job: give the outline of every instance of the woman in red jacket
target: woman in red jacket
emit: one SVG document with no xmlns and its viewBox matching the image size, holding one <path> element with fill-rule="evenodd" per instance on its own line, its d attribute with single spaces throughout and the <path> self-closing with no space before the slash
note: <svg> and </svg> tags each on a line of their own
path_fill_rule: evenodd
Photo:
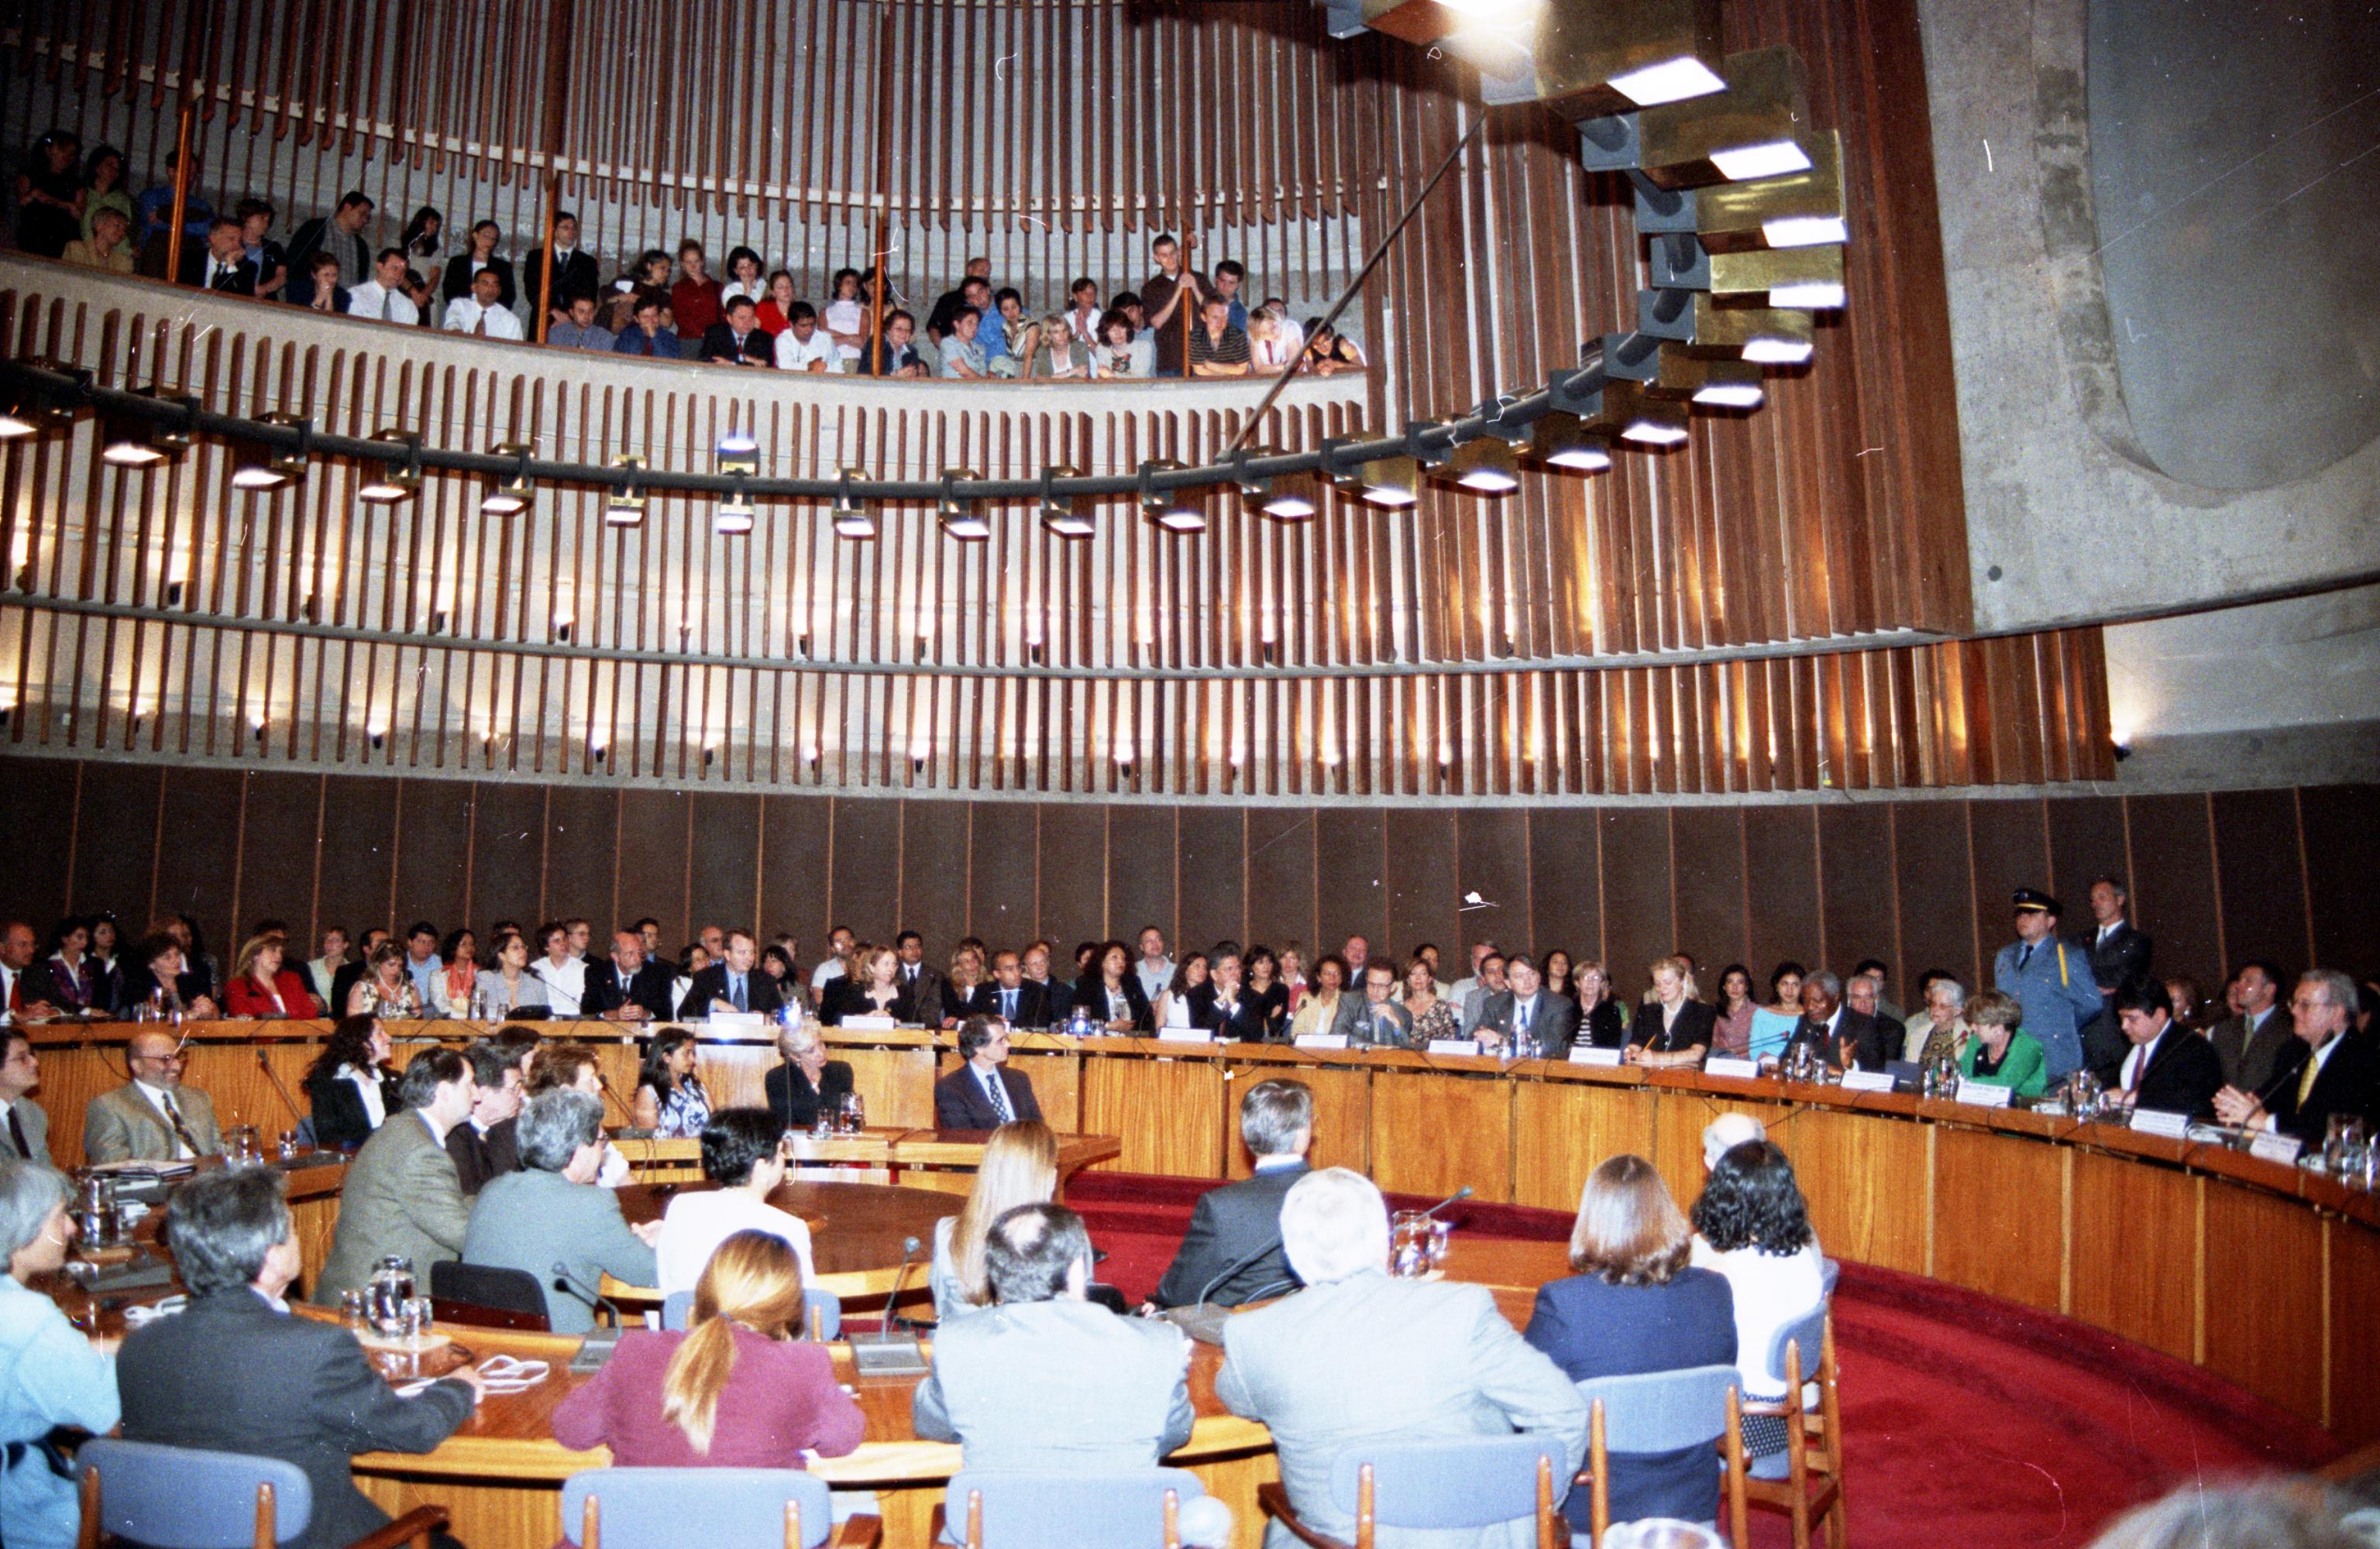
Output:
<svg viewBox="0 0 2380 1549">
<path fill-rule="evenodd" d="M 234 974 L 225 987 L 225 1003 L 227 1015 L 269 1020 L 312 1020 L 323 1014 L 321 1005 L 307 988 L 305 979 L 294 970 L 284 968 L 284 939 L 275 934 L 251 938 L 238 952 Z"/>
<path fill-rule="evenodd" d="M 831 1356 L 823 1346 L 800 1340 L 805 1307 L 799 1261 L 783 1238 L 746 1229 L 723 1240 L 698 1280 L 690 1332 L 629 1330 L 595 1377 L 573 1392 L 552 1412 L 552 1434 L 563 1446 L 577 1450 L 607 1445 L 614 1466 L 801 1469 L 805 1451 L 835 1458 L 856 1451 L 864 1434 L 863 1412 L 837 1383 Z"/>
</svg>

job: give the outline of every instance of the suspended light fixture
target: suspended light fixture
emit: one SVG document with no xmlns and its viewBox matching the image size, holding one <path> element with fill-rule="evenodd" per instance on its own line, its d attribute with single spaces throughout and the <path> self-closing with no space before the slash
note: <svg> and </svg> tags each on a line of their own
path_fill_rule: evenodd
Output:
<svg viewBox="0 0 2380 1549">
<path fill-rule="evenodd" d="M 1726 88 L 1718 94 L 1579 122 L 1582 162 L 1592 171 L 1637 172 L 1660 188 L 1677 190 L 1717 183 L 1755 180 L 1805 172 L 1814 165 L 1805 71 L 1797 51 L 1781 45 L 1726 56 L 1718 70 Z"/>
<path fill-rule="evenodd" d="M 312 429 L 311 420 L 278 411 L 259 415 L 259 424 L 296 430 L 299 438 L 297 448 L 273 451 L 261 456 L 251 454 L 242 458 L 232 475 L 233 487 L 259 495 L 290 488 L 302 480 L 308 472 Z"/>
<path fill-rule="evenodd" d="M 1179 462 L 1167 459 L 1153 459 L 1140 464 L 1140 503 L 1147 518 L 1165 531 L 1178 535 L 1205 531 L 1208 526 L 1208 518 L 1193 490 L 1160 490 L 1153 481 L 1157 474 L 1183 467 Z"/>
<path fill-rule="evenodd" d="M 16 440 L 63 431 L 70 427 L 75 417 L 73 408 L 30 385 L 0 391 L 0 441 Z M 28 368 L 55 370 L 61 369 L 46 359 L 32 357 L 19 363 Z"/>
<path fill-rule="evenodd" d="M 839 537 L 854 540 L 872 539 L 878 536 L 878 526 L 870 510 L 853 490 L 853 482 L 867 476 L 864 468 L 846 466 L 839 470 L 841 486 L 831 506 L 834 530 Z"/>
<path fill-rule="evenodd" d="M 358 490 L 358 499 L 372 505 L 393 505 L 416 499 L 421 483 L 421 467 L 418 438 L 399 430 L 385 428 L 373 433 L 371 440 L 407 447 L 407 455 L 402 467 L 384 463 L 377 464 L 374 471 L 365 475 Z"/>
<path fill-rule="evenodd" d="M 1244 448 L 1233 459 L 1233 479 L 1247 505 L 1265 516 L 1286 523 L 1309 520 L 1319 511 L 1320 481 L 1310 472 L 1257 477 L 1245 471 L 1248 463 L 1280 457 L 1288 454 L 1276 446 Z"/>
<path fill-rule="evenodd" d="M 1349 482 L 1357 499 L 1368 504 L 1388 509 L 1405 509 L 1417 503 L 1420 480 L 1420 466 L 1417 458 L 1403 454 L 1393 454 L 1364 462 Z"/>
<path fill-rule="evenodd" d="M 718 508 L 714 517 L 714 531 L 718 536 L 728 537 L 747 536 L 753 531 L 757 518 L 757 508 L 743 483 L 743 476 L 738 474 L 735 487 Z"/>
<path fill-rule="evenodd" d="M 143 415 L 114 414 L 104 416 L 102 460 L 120 467 L 147 469 L 178 458 L 190 446 L 199 405 L 197 398 L 185 397 L 175 400 L 185 410 L 185 419 L 176 426 Z M 152 391 L 140 395 L 157 397 Z"/>
<path fill-rule="evenodd" d="M 1607 471 L 1611 465 L 1607 437 L 1586 430 L 1578 416 L 1556 410 L 1541 417 L 1531 425 L 1530 454 L 1533 460 L 1552 467 L 1578 473 L 1592 474 Z"/>
<path fill-rule="evenodd" d="M 1760 367 L 1740 357 L 1694 356 L 1674 348 L 1661 352 L 1658 377 L 1647 386 L 1654 398 L 1682 399 L 1702 407 L 1749 409 L 1759 407 L 1766 399 Z"/>
<path fill-rule="evenodd" d="M 1498 435 L 1488 434 L 1460 443 L 1433 476 L 1468 493 L 1487 498 L 1500 498 L 1517 490 L 1520 482 L 1517 457 L 1511 443 Z"/>
<path fill-rule="evenodd" d="M 990 522 L 979 513 L 973 499 L 958 494 L 956 487 L 961 483 L 981 479 L 981 474 L 970 470 L 945 468 L 941 474 L 941 487 L 936 502 L 937 520 L 944 535 L 958 541 L 978 542 L 988 540 L 991 533 Z"/>
<path fill-rule="evenodd" d="M 757 438 L 750 430 L 732 429 L 721 435 L 716 446 L 717 470 L 722 474 L 752 477 L 759 474 L 759 462 Z"/>
<path fill-rule="evenodd" d="M 646 519 L 648 501 L 641 483 L 633 474 L 646 467 L 646 460 L 641 456 L 626 454 L 613 459 L 611 466 L 630 471 L 632 477 L 623 485 L 613 488 L 606 496 L 603 511 L 605 526 L 614 527 L 639 527 Z"/>
<path fill-rule="evenodd" d="M 1095 524 L 1084 508 L 1087 502 L 1080 497 L 1062 495 L 1055 489 L 1057 480 L 1080 478 L 1080 471 L 1069 466 L 1053 466 L 1044 469 L 1038 505 L 1043 528 L 1054 536 L 1069 539 L 1087 539 L 1095 536 Z"/>
<path fill-rule="evenodd" d="M 518 467 L 511 477 L 494 485 L 481 499 L 479 509 L 483 515 L 507 517 L 521 514 L 528 510 L 534 500 L 534 488 L 527 470 L 533 446 L 526 442 L 503 442 L 492 449 L 496 455 L 517 457 Z"/>
</svg>

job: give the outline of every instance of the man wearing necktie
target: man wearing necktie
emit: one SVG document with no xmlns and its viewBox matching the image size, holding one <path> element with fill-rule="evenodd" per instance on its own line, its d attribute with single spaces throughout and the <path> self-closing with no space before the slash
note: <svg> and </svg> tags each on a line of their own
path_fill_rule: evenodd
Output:
<svg viewBox="0 0 2380 1549">
<path fill-rule="evenodd" d="M 517 342 L 524 339 L 523 327 L 516 316 L 501 303 L 502 276 L 492 268 L 480 270 L 472 282 L 471 294 L 452 303 L 447 309 L 444 327 L 447 331 Z"/>
<path fill-rule="evenodd" d="M 954 1130 L 989 1130 L 1020 1119 L 1039 1119 L 1043 1117 L 1028 1078 L 1004 1065 L 1010 1049 L 1010 1029 L 990 1016 L 970 1016 L 959 1029 L 958 1046 L 963 1064 L 935 1083 L 937 1127 Z"/>
<path fill-rule="evenodd" d="M 182 284 L 226 294 L 254 296 L 257 277 L 255 264 L 246 257 L 243 229 L 237 221 L 224 217 L 212 223 L 204 248 L 185 250 L 178 280 Z"/>
<path fill-rule="evenodd" d="M 2102 1059 L 2087 1055 L 2081 1030 L 2101 1013 L 2103 1002 L 2088 951 L 2059 940 L 2056 929 L 2063 906 L 2048 893 L 2029 888 L 2017 889 L 2013 898 L 2017 941 L 2002 948 L 1995 960 L 1995 987 L 2016 998 L 2023 1010 L 2022 1029 L 2044 1046 L 2046 1078 L 2054 1086 L 2076 1071 L 2090 1068 L 2105 1083 L 2118 1079 L 2122 1048 L 2109 1049 Z"/>
<path fill-rule="evenodd" d="M 1026 979 L 1019 952 L 1004 950 L 992 955 L 990 979 L 975 989 L 965 1009 L 969 1014 L 995 1016 L 1013 1028 L 1038 1028 L 1049 1025 L 1047 987 Z"/>
<path fill-rule="evenodd" d="M 19 1027 L 0 1028 L 0 1107 L 6 1110 L 5 1155 L 47 1167 L 52 1165 L 47 1146 L 47 1115 L 29 1095 L 39 1080 L 38 1060 L 27 1033 Z"/>
<path fill-rule="evenodd" d="M 925 962 L 922 938 L 915 930 L 902 930 L 896 938 L 895 950 L 898 961 L 898 982 L 907 991 L 912 1003 L 917 1009 L 919 1020 L 931 1023 L 939 1021 L 943 1004 L 943 975 Z"/>
<path fill-rule="evenodd" d="M 1266 1032 L 1262 1010 L 1244 988 L 1244 960 L 1237 951 L 1220 950 L 1212 957 L 1208 980 L 1191 990 L 1188 997 L 1192 1026 L 1213 1032 L 1219 1039 L 1236 1041 L 1262 1041 Z"/>
<path fill-rule="evenodd" d="M 126 1060 L 132 1081 L 92 1099 L 86 1109 L 84 1143 L 90 1162 L 187 1160 L 221 1154 L 221 1131 L 206 1093 L 182 1084 L 183 1062 L 180 1041 L 170 1032 L 159 1030 L 137 1033 L 126 1047 Z"/>
<path fill-rule="evenodd" d="M 649 961 L 642 934 L 633 928 L 615 931 L 610 962 L 588 969 L 587 992 L 582 1000 L 582 1010 L 616 1023 L 670 1019 L 674 1010 L 671 1001 L 671 974 L 667 966 Z"/>
<path fill-rule="evenodd" d="M 753 1012 L 773 1017 L 783 1002 L 775 980 L 758 971 L 758 941 L 748 930 L 732 929 L 724 933 L 721 960 L 697 974 L 678 1012 L 683 1017 Z"/>
</svg>

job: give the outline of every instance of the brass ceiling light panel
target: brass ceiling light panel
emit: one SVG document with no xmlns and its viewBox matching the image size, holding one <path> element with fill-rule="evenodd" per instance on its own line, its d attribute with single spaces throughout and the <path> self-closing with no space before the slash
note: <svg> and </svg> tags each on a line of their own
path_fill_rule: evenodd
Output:
<svg viewBox="0 0 2380 1549">
<path fill-rule="evenodd" d="M 1319 512 L 1320 484 L 1315 474 L 1311 472 L 1256 478 L 1238 472 L 1234 480 L 1248 507 L 1275 521 L 1291 522 L 1310 520 Z M 1247 462 L 1273 459 L 1287 454 L 1279 447 L 1262 446 L 1245 449 L 1235 460 L 1243 468 Z"/>
<path fill-rule="evenodd" d="M 1184 467 L 1180 462 L 1169 459 L 1152 459 L 1140 465 L 1140 502 L 1146 518 L 1167 533 L 1188 534 L 1205 531 L 1208 521 L 1196 490 L 1159 490 L 1153 480 L 1153 475 Z"/>
<path fill-rule="evenodd" d="M 1530 457 L 1534 461 L 1550 467 L 1584 474 L 1605 472 L 1611 466 L 1608 435 L 1588 429 L 1577 415 L 1554 410 L 1540 417 L 1531 426 Z"/>
<path fill-rule="evenodd" d="M 956 486 L 965 482 L 979 480 L 983 475 L 971 470 L 945 468 L 941 474 L 941 488 L 936 502 L 937 521 L 945 536 L 965 542 L 987 541 L 991 535 L 991 527 L 972 498 L 958 494 Z"/>
<path fill-rule="evenodd" d="M 257 424 L 298 431 L 301 440 L 296 449 L 277 449 L 267 452 L 250 451 L 239 458 L 231 476 L 234 487 L 256 495 L 285 490 L 303 480 L 309 468 L 308 444 L 310 441 L 311 422 L 298 416 L 273 410 L 258 416 Z"/>
<path fill-rule="evenodd" d="M 1417 502 L 1420 485 L 1420 466 L 1417 458 L 1402 454 L 1393 454 L 1362 463 L 1345 482 L 1362 502 L 1388 509 L 1410 508 Z"/>
<path fill-rule="evenodd" d="M 514 474 L 492 486 L 481 499 L 479 508 L 483 515 L 508 517 L 522 514 L 529 509 L 534 498 L 534 486 L 528 475 L 527 466 L 533 450 L 532 444 L 522 442 L 503 442 L 492 448 L 493 455 L 517 457 L 520 466 Z"/>
<path fill-rule="evenodd" d="M 1490 105 L 1536 101 L 1573 120 L 1620 114 L 1717 93 L 1726 88 L 1718 0 L 1546 0 L 1539 9 L 1525 64 L 1516 73 L 1494 72 L 1481 79 L 1482 99 Z M 1463 53 L 1458 32 L 1453 50 Z"/>
<path fill-rule="evenodd" d="M 754 529 L 757 520 L 757 507 L 743 482 L 745 475 L 735 475 L 737 484 L 714 513 L 714 534 L 722 537 L 747 537 Z"/>
<path fill-rule="evenodd" d="M 1807 309 L 1835 309 L 1846 305 L 1843 248 L 1838 245 L 1779 248 L 1760 248 L 1710 255 L 1709 290 L 1716 296 L 1765 295 L 1770 307 Z"/>
<path fill-rule="evenodd" d="M 146 470 L 176 459 L 192 445 L 191 419 L 176 426 L 143 415 L 102 414 L 103 461 L 120 467 Z M 179 400 L 194 416 L 198 403 L 195 399 Z M 140 396 L 155 398 L 163 396 L 152 391 L 142 391 Z"/>
<path fill-rule="evenodd" d="M 1043 469 L 1042 487 L 1037 504 L 1043 528 L 1053 536 L 1072 540 L 1086 540 L 1095 536 L 1096 527 L 1086 498 L 1059 492 L 1055 487 L 1058 480 L 1070 480 L 1082 477 L 1080 470 L 1070 466 L 1057 465 Z"/>
<path fill-rule="evenodd" d="M 1697 356 L 1674 348 L 1662 351 L 1658 374 L 1648 386 L 1654 397 L 1683 400 L 1705 408 L 1754 409 L 1766 401 L 1764 381 L 1759 366 L 1740 357 Z"/>
<path fill-rule="evenodd" d="M 1593 418 L 1584 422 L 1588 430 L 1601 430 L 1618 442 L 1641 449 L 1662 449 L 1682 443 L 1689 436 L 1687 408 L 1682 401 L 1654 396 L 1646 383 L 1620 378 L 1606 384 L 1599 396 L 1599 408 Z"/>
<path fill-rule="evenodd" d="M 625 484 L 611 490 L 604 502 L 604 522 L 607 526 L 617 527 L 642 526 L 646 517 L 648 500 L 640 481 L 632 476 Z M 612 466 L 637 474 L 648 465 L 643 457 L 631 454 L 614 458 Z"/>
<path fill-rule="evenodd" d="M 1796 174 L 1698 188 L 1688 195 L 1690 225 L 1714 251 L 1752 247 L 1782 248 L 1844 244 L 1848 238 L 1842 148 L 1840 131 L 1828 131 L 1810 140 L 1813 165 Z M 1647 219 L 1646 201 L 1641 195 L 1637 204 L 1640 225 Z"/>
<path fill-rule="evenodd" d="M 1803 364 L 1810 359 L 1814 351 L 1813 324 L 1809 312 L 1765 308 L 1718 307 L 1707 295 L 1694 297 L 1694 334 L 1689 348 L 1696 352 L 1736 356 L 1761 365 L 1786 366 Z"/>
<path fill-rule="evenodd" d="M 830 507 L 834 529 L 838 537 L 855 540 L 874 539 L 878 535 L 878 526 L 870 508 L 853 488 L 854 482 L 866 478 L 867 469 L 847 466 L 839 470 L 841 486 Z"/>
<path fill-rule="evenodd" d="M 373 431 L 370 440 L 408 449 L 404 465 L 377 464 L 373 471 L 363 476 L 358 487 L 357 498 L 367 504 L 394 505 L 416 499 L 422 482 L 419 439 L 408 433 L 390 427 Z"/>
<path fill-rule="evenodd" d="M 1500 498 L 1513 492 L 1520 485 L 1517 457 L 1512 443 L 1496 435 L 1486 435 L 1457 444 L 1444 463 L 1432 471 L 1432 477 L 1476 497 Z"/>
<path fill-rule="evenodd" d="M 1644 109 L 1632 115 L 1633 131 L 1615 145 L 1608 118 L 1581 124 L 1583 153 L 1595 170 L 1638 169 L 1658 187 L 1675 189 L 1794 175 L 1814 165 L 1805 71 L 1798 51 L 1781 45 L 1727 56 L 1720 72 L 1728 85 L 1722 92 Z"/>
</svg>

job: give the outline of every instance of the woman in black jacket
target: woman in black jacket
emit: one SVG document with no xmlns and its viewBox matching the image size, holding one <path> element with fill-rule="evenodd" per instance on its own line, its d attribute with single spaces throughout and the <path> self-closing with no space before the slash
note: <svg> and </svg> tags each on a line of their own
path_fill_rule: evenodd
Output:
<svg viewBox="0 0 2380 1549">
<path fill-rule="evenodd" d="M 362 1144 L 388 1116 L 400 1109 L 397 1074 L 385 1067 L 392 1050 L 388 1034 L 375 1017 L 361 1014 L 341 1017 L 303 1080 L 312 1111 L 314 1144 L 319 1149 L 352 1149 Z"/>
<path fill-rule="evenodd" d="M 1102 944 L 1091 959 L 1091 965 L 1076 983 L 1071 1005 L 1086 1009 L 1094 1023 L 1111 1033 L 1146 1035 L 1154 1031 L 1153 1010 L 1136 976 L 1130 969 L 1130 950 L 1120 941 L 1111 940 Z"/>
<path fill-rule="evenodd" d="M 820 1021 L 828 1025 L 840 1025 L 846 1016 L 891 1015 L 898 1025 L 917 1025 L 919 1019 L 907 987 L 899 978 L 899 959 L 892 947 L 872 944 L 855 950 L 852 960 L 861 965 L 864 973 L 856 977 L 848 973 L 829 981 L 820 1008 Z"/>
<path fill-rule="evenodd" d="M 822 1113 L 831 1122 L 838 1111 L 842 1099 L 854 1092 L 854 1071 L 849 1062 L 830 1059 L 818 1026 L 806 1021 L 781 1035 L 776 1045 L 784 1062 L 765 1073 L 764 1088 L 768 1107 L 783 1129 L 807 1131 L 812 1129 Z"/>
</svg>

